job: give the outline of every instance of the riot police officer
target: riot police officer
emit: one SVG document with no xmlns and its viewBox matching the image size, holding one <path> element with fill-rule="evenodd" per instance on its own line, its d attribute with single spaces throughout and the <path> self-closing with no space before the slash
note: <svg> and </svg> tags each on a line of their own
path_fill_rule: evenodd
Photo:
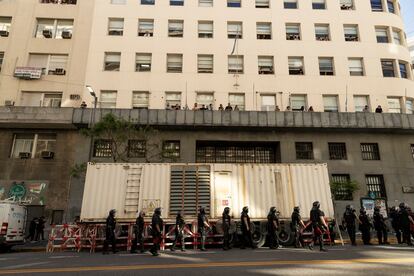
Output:
<svg viewBox="0 0 414 276">
<path fill-rule="evenodd" d="M 247 206 L 246 206 L 242 208 L 241 218 L 241 222 L 242 238 L 242 242 L 241 249 L 245 249 L 246 245 L 251 248 L 254 249 L 256 248 L 253 243 L 251 228 L 250 218 L 248 214 L 249 210 Z"/>
<path fill-rule="evenodd" d="M 131 253 L 136 253 L 138 242 L 140 245 L 140 252 L 143 253 L 144 253 L 144 232 L 145 220 L 144 222 L 145 213 L 144 211 L 140 211 L 135 223 L 134 231 L 135 235 L 135 240 L 134 238 L 133 243 L 131 249 Z"/>
<path fill-rule="evenodd" d="M 373 217 L 374 223 L 374 227 L 377 233 L 377 235 L 378 241 L 380 245 L 385 244 L 389 244 L 387 240 L 388 235 L 387 231 L 387 227 L 385 223 L 385 219 L 381 213 L 380 212 L 380 207 L 376 206 L 375 208 L 374 206 L 374 212 Z"/>
<path fill-rule="evenodd" d="M 406 245 L 412 245 L 411 238 L 410 224 L 414 224 L 413 218 L 410 215 L 405 204 L 406 203 L 400 203 L 400 208 L 399 215 L 401 228 L 403 236 L 403 242 L 406 243 L 408 244 Z"/>
<path fill-rule="evenodd" d="M 116 221 L 115 217 L 116 211 L 117 210 L 113 209 L 111 210 L 110 210 L 109 214 L 106 220 L 106 227 L 105 231 L 106 233 L 106 237 L 104 241 L 103 250 L 103 254 L 108 254 L 108 249 L 110 243 L 112 247 L 112 252 L 115 254 L 117 252 L 116 247 L 116 237 L 115 233 L 116 227 Z"/>
<path fill-rule="evenodd" d="M 269 243 L 269 248 L 271 249 L 275 249 L 279 248 L 279 241 L 277 232 L 279 228 L 279 219 L 277 215 L 277 212 L 276 207 L 271 207 L 268 214 L 267 218 L 268 222 L 267 223 Z"/>
<path fill-rule="evenodd" d="M 342 224 L 346 227 L 349 237 L 353 246 L 356 246 L 356 220 L 358 220 L 357 215 L 356 217 L 355 211 L 351 205 L 347 205 L 346 208 L 346 209 L 343 215 L 343 220 Z"/>
<path fill-rule="evenodd" d="M 324 247 L 323 237 L 323 233 L 325 229 L 329 229 L 324 218 L 324 212 L 320 209 L 320 205 L 319 201 L 315 201 L 312 208 L 310 212 L 310 218 L 312 226 L 313 232 L 313 240 L 311 244 L 309 245 L 309 249 L 313 250 L 314 245 L 317 240 L 319 241 L 320 251 L 327 251 Z"/>
<path fill-rule="evenodd" d="M 301 233 L 300 227 L 304 228 L 302 229 L 306 228 L 306 227 L 302 219 L 301 218 L 300 212 L 300 208 L 301 207 L 297 206 L 295 207 L 294 208 L 291 217 L 291 223 L 292 233 L 294 234 L 295 240 L 295 247 L 297 248 L 302 247 L 304 243 L 302 238 Z"/>
<path fill-rule="evenodd" d="M 370 231 L 372 227 L 372 225 L 364 207 L 360 209 L 359 222 L 359 230 L 361 231 L 362 235 L 362 240 L 364 245 L 371 245 L 370 241 L 371 239 L 371 235 Z"/>
<path fill-rule="evenodd" d="M 223 250 L 227 250 L 231 249 L 230 246 L 230 230 L 231 224 L 230 209 L 229 207 L 225 207 L 222 215 L 223 239 Z"/>
<path fill-rule="evenodd" d="M 152 217 L 152 228 L 153 244 L 150 250 L 153 256 L 159 256 L 158 252 L 161 241 L 163 224 L 163 221 L 161 217 L 161 208 L 156 208 Z"/>
<path fill-rule="evenodd" d="M 201 246 L 200 250 L 202 251 L 206 251 L 205 245 L 207 234 L 210 228 L 210 227 L 204 206 L 199 208 L 198 221 L 198 231 L 200 235 L 201 239 Z"/>
<path fill-rule="evenodd" d="M 181 211 L 178 211 L 177 214 L 176 218 L 175 231 L 175 239 L 171 248 L 171 251 L 175 251 L 176 246 L 178 241 L 180 241 L 181 245 L 181 251 L 185 252 L 185 239 L 184 234 L 185 222 Z"/>
<path fill-rule="evenodd" d="M 393 206 L 393 207 L 390 208 L 390 211 L 389 216 L 391 220 L 391 225 L 395 233 L 398 244 L 401 244 L 402 242 L 402 235 L 401 231 L 402 231 L 400 223 L 399 211 L 398 207 Z"/>
</svg>

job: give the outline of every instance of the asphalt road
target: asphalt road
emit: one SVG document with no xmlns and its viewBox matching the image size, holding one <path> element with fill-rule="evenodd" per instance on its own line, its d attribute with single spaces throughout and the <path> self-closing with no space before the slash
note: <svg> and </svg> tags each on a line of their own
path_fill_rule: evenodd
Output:
<svg viewBox="0 0 414 276">
<path fill-rule="evenodd" d="M 283 248 L 278 250 L 271 250 L 264 248 L 253 250 L 245 250 L 235 249 L 225 252 L 221 250 L 214 249 L 204 252 L 189 250 L 185 252 L 166 252 L 157 257 L 153 257 L 149 253 L 139 254 L 128 254 L 124 252 L 112 255 L 67 252 L 61 253 L 12 253 L 0 255 L 0 275 L 89 275 L 189 275 L 216 275 L 221 276 L 242 275 L 348 275 L 414 275 L 414 247 L 398 246 L 367 246 L 349 247 L 336 246 L 328 248 L 328 252 L 311 251 L 304 249 Z"/>
</svg>

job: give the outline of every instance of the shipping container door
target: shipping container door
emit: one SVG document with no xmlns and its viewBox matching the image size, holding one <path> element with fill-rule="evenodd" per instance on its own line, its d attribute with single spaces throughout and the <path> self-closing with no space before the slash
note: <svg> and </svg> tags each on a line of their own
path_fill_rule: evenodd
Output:
<svg viewBox="0 0 414 276">
<path fill-rule="evenodd" d="M 173 216 L 179 211 L 183 211 L 186 216 L 196 216 L 198 212 L 198 208 L 201 206 L 205 207 L 207 214 L 210 214 L 210 166 L 185 166 L 187 165 L 179 166 L 171 166 L 171 182 L 170 205 L 170 215 Z"/>
</svg>

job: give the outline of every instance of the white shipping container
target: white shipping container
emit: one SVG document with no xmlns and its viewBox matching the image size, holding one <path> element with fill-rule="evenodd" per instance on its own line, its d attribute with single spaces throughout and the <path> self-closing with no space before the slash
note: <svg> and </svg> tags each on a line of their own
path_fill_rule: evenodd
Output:
<svg viewBox="0 0 414 276">
<path fill-rule="evenodd" d="M 232 209 L 232 215 L 236 218 L 240 217 L 240 212 L 243 206 L 249 206 L 252 219 L 265 219 L 271 206 L 276 206 L 280 212 L 282 218 L 289 218 L 294 206 L 301 206 L 303 218 L 307 218 L 313 202 L 317 200 L 321 202 L 321 207 L 327 217 L 333 218 L 334 213 L 330 190 L 327 164 L 159 164 L 147 164 L 89 163 L 87 173 L 80 219 L 87 221 L 104 220 L 110 209 L 118 209 L 118 219 L 133 220 L 139 210 L 145 210 L 149 215 L 157 207 L 162 207 L 164 217 L 173 219 L 175 215 L 175 210 L 181 206 L 195 206 L 207 198 L 195 195 L 200 188 L 209 196 L 210 206 L 206 206 L 210 211 L 211 218 L 221 218 L 222 210 L 227 206 Z M 181 186 L 189 192 L 181 197 Z M 201 186 L 202 181 L 208 181 L 208 187 Z M 175 187 L 171 189 L 173 180 Z"/>
</svg>

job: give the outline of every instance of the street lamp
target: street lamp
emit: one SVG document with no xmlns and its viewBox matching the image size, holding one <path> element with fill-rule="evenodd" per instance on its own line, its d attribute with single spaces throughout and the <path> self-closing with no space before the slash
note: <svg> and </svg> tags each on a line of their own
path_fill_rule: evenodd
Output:
<svg viewBox="0 0 414 276">
<path fill-rule="evenodd" d="M 97 101 L 98 99 L 95 92 L 91 86 L 90 85 L 86 85 L 86 87 L 92 97 L 94 97 L 94 106 L 95 110 L 97 106 Z"/>
</svg>

